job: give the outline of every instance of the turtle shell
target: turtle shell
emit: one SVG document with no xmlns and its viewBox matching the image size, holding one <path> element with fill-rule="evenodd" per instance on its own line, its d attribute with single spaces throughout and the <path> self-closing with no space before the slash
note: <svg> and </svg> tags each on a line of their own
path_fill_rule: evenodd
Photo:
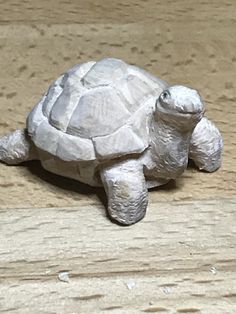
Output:
<svg viewBox="0 0 236 314">
<path fill-rule="evenodd" d="M 116 158 L 123 155 L 143 152 L 149 146 L 149 121 L 155 105 L 155 100 L 168 84 L 137 67 L 129 65 L 118 59 L 108 58 L 97 62 L 91 61 L 74 67 L 61 76 L 51 85 L 46 93 L 28 116 L 27 123 L 28 131 L 37 147 L 63 160 L 70 161 L 81 160 L 85 161 Z"/>
</svg>

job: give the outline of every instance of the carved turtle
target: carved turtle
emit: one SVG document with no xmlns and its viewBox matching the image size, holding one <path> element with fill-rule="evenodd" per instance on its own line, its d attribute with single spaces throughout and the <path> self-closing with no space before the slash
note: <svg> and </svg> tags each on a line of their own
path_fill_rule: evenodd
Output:
<svg viewBox="0 0 236 314">
<path fill-rule="evenodd" d="M 189 158 L 193 159 L 198 167 L 207 171 L 214 171 L 221 165 L 222 139 L 220 133 L 213 123 L 204 116 L 204 104 L 197 91 L 180 85 L 170 86 L 160 79 L 137 67 L 115 58 L 107 58 L 96 62 L 92 61 L 75 66 L 62 75 L 50 86 L 48 90 L 28 116 L 26 130 L 18 130 L 0 139 L 0 160 L 9 164 L 16 164 L 26 160 L 39 159 L 44 168 L 54 173 L 76 179 L 92 186 L 104 186 L 108 199 L 108 212 L 111 218 L 117 222 L 126 225 L 133 224 L 144 217 L 148 202 L 148 189 L 166 183 L 182 174 L 187 166 Z"/>
</svg>

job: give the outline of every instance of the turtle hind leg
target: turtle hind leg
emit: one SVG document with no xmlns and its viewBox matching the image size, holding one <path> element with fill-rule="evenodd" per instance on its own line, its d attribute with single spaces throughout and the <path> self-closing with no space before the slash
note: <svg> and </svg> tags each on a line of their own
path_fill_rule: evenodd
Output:
<svg viewBox="0 0 236 314">
<path fill-rule="evenodd" d="M 10 165 L 13 165 L 18 164 L 22 162 L 30 160 L 37 159 L 37 155 L 36 150 L 33 144 L 30 139 L 29 135 L 27 134 L 27 130 L 23 129 L 21 130 L 17 130 L 0 138 L 0 161 Z"/>
<path fill-rule="evenodd" d="M 130 225 L 135 223 L 142 219 L 145 215 L 148 203 L 148 194 L 147 187 L 142 167 L 136 160 L 128 160 L 101 170 L 101 177 L 108 199 L 108 213 L 111 219 L 123 225 Z"/>
</svg>

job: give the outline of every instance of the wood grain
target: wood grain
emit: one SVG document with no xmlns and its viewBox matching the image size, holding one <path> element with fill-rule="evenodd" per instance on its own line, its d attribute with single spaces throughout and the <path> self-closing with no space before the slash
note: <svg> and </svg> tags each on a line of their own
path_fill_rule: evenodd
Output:
<svg viewBox="0 0 236 314">
<path fill-rule="evenodd" d="M 0 312 L 21 313 L 129 313 L 155 312 L 172 313 L 205 313 L 209 314 L 234 313 L 236 302 L 236 250 L 236 230 L 234 224 L 236 217 L 236 198 L 213 201 L 180 202 L 152 204 L 145 219 L 138 224 L 128 227 L 121 227 L 110 223 L 105 216 L 103 207 L 85 205 L 80 208 L 49 208 L 1 209 L 0 214 L 1 218 L 0 227 L 5 239 L 0 242 Z M 69 271 L 69 284 L 58 280 L 58 273 L 62 271 Z"/>
<path fill-rule="evenodd" d="M 236 4 L 234 0 L 197 1 L 193 0 L 166 1 L 156 0 L 85 1 L 77 0 L 21 0 L 0 0 L 0 134 L 25 126 L 25 119 L 29 111 L 53 80 L 73 65 L 91 59 L 113 56 L 145 68 L 168 82 L 185 84 L 198 89 L 206 102 L 208 116 L 216 122 L 224 137 L 224 157 L 222 169 L 212 174 L 201 173 L 192 167 L 177 181 L 149 193 L 150 206 L 146 220 L 129 228 L 122 228 L 110 223 L 105 216 L 103 190 L 93 189 L 72 180 L 58 177 L 43 170 L 38 162 L 33 162 L 17 167 L 0 166 L 0 228 L 1 232 L 0 251 L 0 313 L 118 313 L 175 313 L 234 314 L 236 306 L 236 242 L 235 238 L 236 180 L 235 172 L 236 160 L 236 100 L 235 93 L 236 71 L 236 18 L 235 14 Z M 58 271 L 69 270 L 70 283 L 58 281 Z"/>
</svg>

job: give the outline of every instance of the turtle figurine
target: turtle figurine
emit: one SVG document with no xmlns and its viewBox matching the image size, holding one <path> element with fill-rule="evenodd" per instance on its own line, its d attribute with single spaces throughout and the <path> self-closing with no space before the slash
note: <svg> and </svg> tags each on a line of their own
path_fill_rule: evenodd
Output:
<svg viewBox="0 0 236 314">
<path fill-rule="evenodd" d="M 77 65 L 72 68 L 59 77 L 50 87 L 33 109 L 28 116 L 25 129 L 16 131 L 0 138 L 0 161 L 13 165 L 29 160 L 40 160 L 43 168 L 54 173 L 71 178 L 92 186 L 104 186 L 108 201 L 108 214 L 113 221 L 125 225 L 133 224 L 144 218 L 148 202 L 148 189 L 165 184 L 170 180 L 176 178 L 182 174 L 186 168 L 189 158 L 193 160 L 198 168 L 209 172 L 213 172 L 220 167 L 223 144 L 221 134 L 214 124 L 204 116 L 204 102 L 196 90 L 178 85 L 171 86 L 162 80 L 140 68 L 115 58 L 106 58 L 96 62 L 92 61 Z"/>
</svg>

